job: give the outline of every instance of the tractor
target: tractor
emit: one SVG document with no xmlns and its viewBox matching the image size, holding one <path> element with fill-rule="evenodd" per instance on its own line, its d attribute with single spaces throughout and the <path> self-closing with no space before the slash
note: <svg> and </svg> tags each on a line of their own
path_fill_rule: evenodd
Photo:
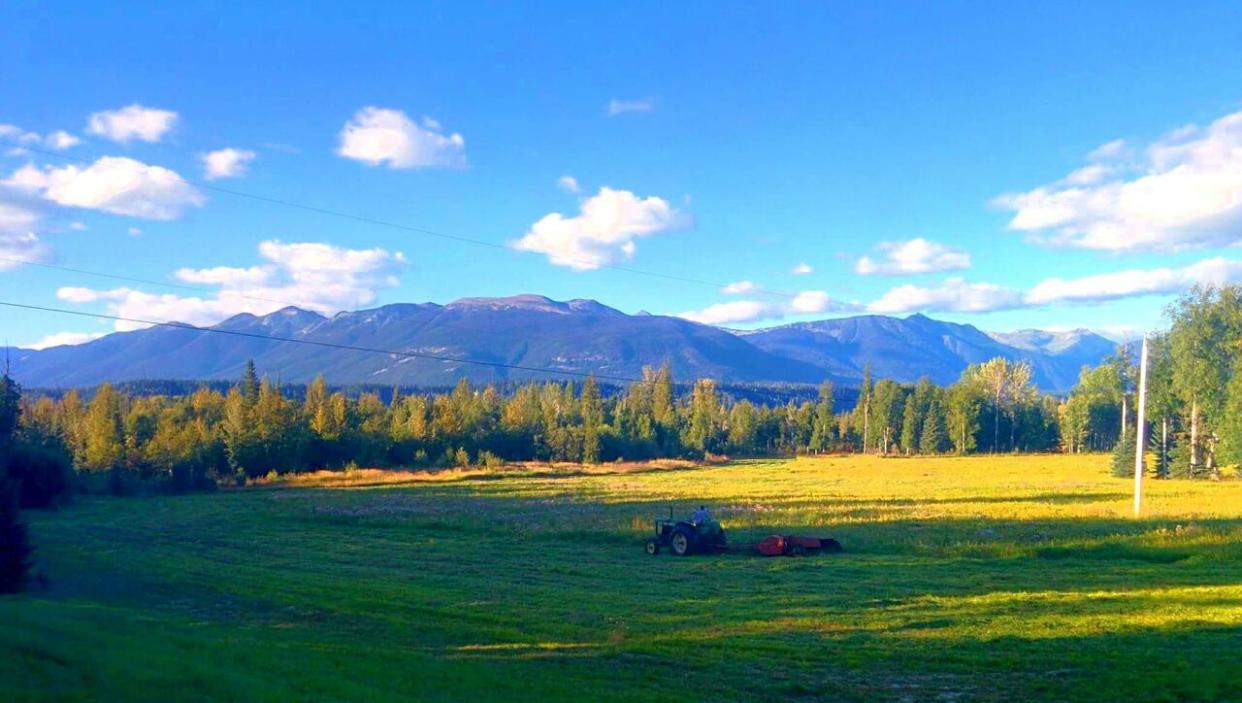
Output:
<svg viewBox="0 0 1242 703">
<path fill-rule="evenodd" d="M 691 554 L 707 554 L 725 551 L 727 547 L 726 537 L 719 523 L 712 520 L 706 520 L 697 524 L 684 520 L 670 518 L 656 518 L 655 523 L 655 536 L 647 540 L 645 550 L 649 555 L 658 555 L 662 549 L 667 549 L 676 556 L 687 556 Z"/>
<path fill-rule="evenodd" d="M 648 555 L 658 555 L 664 548 L 677 556 L 687 556 L 693 554 L 717 554 L 727 552 L 751 553 L 766 556 L 804 556 L 822 553 L 835 553 L 843 551 L 841 545 L 836 539 L 790 535 L 773 535 L 753 544 L 729 544 L 719 523 L 702 515 L 696 520 L 679 520 L 674 518 L 670 507 L 669 517 L 654 519 L 654 536 L 646 541 L 645 550 Z"/>
</svg>

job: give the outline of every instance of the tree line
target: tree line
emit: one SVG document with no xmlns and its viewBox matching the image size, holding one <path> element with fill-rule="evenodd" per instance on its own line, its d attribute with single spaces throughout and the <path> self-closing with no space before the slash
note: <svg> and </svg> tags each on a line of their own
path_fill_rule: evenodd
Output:
<svg viewBox="0 0 1242 703">
<path fill-rule="evenodd" d="M 399 467 L 494 466 L 508 461 L 595 462 L 715 456 L 766 456 L 853 451 L 901 455 L 987 452 L 1108 451 L 1133 456 L 1136 358 L 1125 344 L 1101 365 L 1083 368 L 1078 383 L 1067 396 L 1039 392 L 1029 363 L 999 358 L 967 367 L 957 382 L 942 388 L 926 377 L 911 386 L 865 373 L 852 408 L 837 410 L 838 390 L 826 381 L 814 397 L 780 403 L 755 402 L 726 393 L 708 378 L 678 388 L 668 368 L 646 369 L 641 380 L 621 389 L 602 389 L 591 377 L 582 382 L 531 382 L 511 385 L 506 392 L 461 380 L 453 389 L 435 392 L 347 393 L 330 389 L 321 376 L 295 394 L 260 376 L 249 363 L 242 378 L 225 388 L 204 386 L 184 395 L 134 394 L 105 383 L 89 394 L 25 394 L 5 375 L 0 420 L 13 426 L 8 475 L 21 478 L 30 501 L 67 484 L 60 466 L 69 465 L 79 481 L 120 492 L 133 480 L 164 482 L 175 489 L 192 489 L 279 473 L 357 465 Z M 1242 462 L 1242 287 L 1197 288 L 1169 307 L 1170 330 L 1151 338 L 1147 405 L 1155 473 L 1160 476 L 1201 477 L 1217 476 L 1221 465 Z"/>
<path fill-rule="evenodd" d="M 105 383 L 89 394 L 33 395 L 12 402 L 23 435 L 49 455 L 65 456 L 80 478 L 99 487 L 122 492 L 129 480 L 157 480 L 183 490 L 266 475 L 351 465 L 425 467 L 495 465 L 508 461 L 595 462 L 665 458 L 702 458 L 709 455 L 764 456 L 857 451 L 912 454 L 968 453 L 982 451 L 1046 451 L 1058 447 L 1057 402 L 1034 389 L 1029 366 L 998 359 L 968 369 L 958 383 L 943 389 L 925 378 L 912 386 L 866 376 L 853 409 L 837 411 L 837 389 L 826 381 L 812 399 L 777 404 L 757 403 L 722 392 L 712 380 L 702 379 L 680 391 L 667 367 L 645 370 L 641 381 L 608 394 L 591 378 L 579 383 L 535 382 L 517 385 L 507 394 L 462 380 L 450 391 L 422 393 L 391 392 L 385 401 L 377 391 L 351 395 L 330 389 L 322 376 L 306 386 L 300 397 L 257 375 L 252 363 L 227 391 L 204 386 L 186 395 L 135 395 Z"/>
<path fill-rule="evenodd" d="M 1179 298 L 1166 312 L 1171 324 L 1167 331 L 1149 337 L 1147 416 L 1151 426 L 1146 439 L 1157 475 L 1189 478 L 1220 478 L 1222 466 L 1242 464 L 1242 285 L 1198 286 Z M 1128 364 L 1117 383 L 1123 398 L 1131 397 L 1137 385 L 1136 369 Z M 1123 441 L 1133 456 L 1135 436 L 1123 435 Z"/>
<path fill-rule="evenodd" d="M 233 384 L 147 383 L 120 390 L 107 382 L 89 393 L 25 394 L 6 371 L 0 375 L 0 593 L 23 586 L 31 557 L 18 508 L 46 507 L 76 488 L 123 493 L 138 484 L 180 490 L 207 489 L 271 474 L 356 465 L 403 467 L 496 466 L 508 461 L 595 462 L 718 455 L 765 456 L 854 451 L 900 455 L 991 452 L 1114 451 L 1114 473 L 1129 476 L 1136 451 L 1138 371 L 1133 346 L 1123 345 L 1101 365 L 1082 368 L 1077 385 L 1064 397 L 1039 392 L 1029 363 L 1000 358 L 967 367 L 957 382 L 941 388 L 926 377 L 911 385 L 873 378 L 868 368 L 859 389 L 836 389 L 827 381 L 812 395 L 801 389 L 722 388 L 708 378 L 678 388 L 668 368 L 645 369 L 641 380 L 625 388 L 602 389 L 591 377 L 580 383 L 533 382 L 475 387 L 463 379 L 451 389 L 417 392 L 366 390 L 352 394 L 330 389 L 323 377 L 293 392 L 257 375 L 252 362 Z M 1242 464 L 1242 286 L 1193 288 L 1168 308 L 1169 328 L 1149 338 L 1146 445 L 1147 471 L 1164 478 L 1220 478 L 1222 466 Z M 839 395 L 855 401 L 849 409 L 837 410 Z"/>
</svg>

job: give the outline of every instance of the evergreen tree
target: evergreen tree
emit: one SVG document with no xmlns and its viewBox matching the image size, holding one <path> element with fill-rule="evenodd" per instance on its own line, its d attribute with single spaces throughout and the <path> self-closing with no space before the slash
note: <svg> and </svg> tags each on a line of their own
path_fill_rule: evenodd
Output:
<svg viewBox="0 0 1242 703">
<path fill-rule="evenodd" d="M 949 388 L 946 412 L 946 425 L 951 443 L 958 454 L 967 454 L 977 449 L 977 437 L 981 427 L 981 417 L 984 406 L 984 391 L 976 376 L 977 366 L 972 366 L 967 369 L 957 383 Z"/>
<path fill-rule="evenodd" d="M 0 377 L 0 459 L 2 459 L 14 442 L 22 411 L 20 386 L 10 377 L 7 368 Z"/>
<path fill-rule="evenodd" d="M 759 415 L 754 405 L 749 400 L 742 400 L 734 405 L 729 414 L 728 440 L 730 451 L 740 454 L 757 454 L 763 451 L 757 444 Z"/>
<path fill-rule="evenodd" d="M 854 434 L 860 438 L 862 450 L 865 454 L 873 444 L 874 435 L 871 426 L 871 407 L 873 392 L 872 375 L 870 363 L 864 364 L 862 383 L 860 387 L 858 400 L 851 415 Z"/>
<path fill-rule="evenodd" d="M 909 397 L 906 401 L 902 417 L 902 427 L 900 437 L 901 449 L 908 455 L 919 452 L 920 433 L 918 411 L 914 397 Z"/>
<path fill-rule="evenodd" d="M 715 383 L 709 379 L 701 379 L 695 385 L 692 393 L 689 422 L 686 431 L 686 445 L 700 453 L 717 453 L 721 450 L 720 439 L 719 404 L 717 399 Z"/>
<path fill-rule="evenodd" d="M 675 427 L 676 421 L 675 415 L 673 382 L 670 367 L 666 362 L 659 370 L 652 380 L 651 403 L 651 411 L 657 424 L 667 428 Z"/>
<path fill-rule="evenodd" d="M 810 449 L 819 452 L 828 449 L 831 445 L 835 428 L 834 403 L 834 389 L 832 383 L 828 381 L 824 381 L 819 388 L 818 401 L 815 406 L 813 423 L 809 443 Z"/>
<path fill-rule="evenodd" d="M 1170 443 L 1169 445 L 1158 445 L 1155 458 L 1154 473 L 1155 477 L 1161 479 L 1166 479 L 1171 477 L 1172 468 L 1171 453 L 1173 447 Z M 1157 440 L 1154 436 L 1151 444 L 1156 444 Z"/>
<path fill-rule="evenodd" d="M 238 483 L 244 483 L 247 474 L 255 464 L 257 439 L 251 420 L 251 411 L 240 388 L 232 388 L 226 398 L 221 428 L 228 464 Z"/>
<path fill-rule="evenodd" d="M 1115 444 L 1111 461 L 1111 471 L 1113 476 L 1121 478 L 1133 477 L 1135 468 L 1136 444 L 1136 432 L 1128 432 Z M 1148 467 L 1144 466 L 1145 473 Z"/>
<path fill-rule="evenodd" d="M 1147 417 L 1153 419 L 1152 444 L 1157 454 L 1156 469 L 1157 476 L 1163 478 L 1169 477 L 1169 452 L 1175 428 L 1174 421 L 1183 413 L 1173 385 L 1173 358 L 1167 333 L 1150 336 L 1149 341 L 1149 351 L 1147 397 Z"/>
<path fill-rule="evenodd" d="M 253 359 L 248 359 L 245 365 L 241 385 L 242 396 L 248 405 L 252 405 L 257 402 L 260 390 L 260 382 L 255 367 Z"/>
<path fill-rule="evenodd" d="M 672 456 L 681 453 L 680 437 L 675 399 L 674 385 L 669 364 L 665 363 L 650 380 L 651 416 L 654 423 L 658 442 L 661 450 L 665 456 Z"/>
<path fill-rule="evenodd" d="M 1229 381 L 1226 385 L 1222 416 L 1217 423 L 1220 440 L 1220 460 L 1226 464 L 1242 464 L 1242 354 L 1234 363 Z"/>
<path fill-rule="evenodd" d="M 919 378 L 913 391 L 907 399 L 907 403 L 913 405 L 913 413 L 915 421 L 915 425 L 912 429 L 910 453 L 919 451 L 925 418 L 934 399 L 938 397 L 939 390 L 928 376 L 924 375 Z M 903 421 L 903 434 L 905 430 Z"/>
<path fill-rule="evenodd" d="M 937 454 L 942 452 L 948 442 L 945 431 L 943 406 L 938 398 L 934 398 L 929 405 L 928 410 L 923 420 L 921 435 L 919 445 L 919 451 L 924 454 Z"/>
<path fill-rule="evenodd" d="M 592 464 L 600 463 L 600 431 L 603 419 L 603 406 L 598 386 L 593 375 L 588 377 L 583 386 L 581 397 L 581 413 L 583 428 L 583 452 L 582 459 L 583 463 Z"/>
<path fill-rule="evenodd" d="M 1176 479 L 1206 479 L 1212 474 L 1203 463 L 1195 463 L 1191 456 L 1190 437 L 1188 433 L 1180 433 L 1170 449 L 1168 464 L 1168 477 Z M 1202 457 L 1202 449 L 1199 449 L 1199 456 Z"/>
</svg>

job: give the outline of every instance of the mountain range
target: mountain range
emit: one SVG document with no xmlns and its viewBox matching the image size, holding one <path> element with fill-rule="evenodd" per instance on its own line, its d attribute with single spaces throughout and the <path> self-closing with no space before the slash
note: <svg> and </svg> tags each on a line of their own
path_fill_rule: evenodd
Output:
<svg viewBox="0 0 1242 703">
<path fill-rule="evenodd" d="M 302 383 L 321 373 L 335 384 L 360 383 L 411 386 L 446 386 L 465 376 L 476 382 L 559 377 L 555 372 L 595 373 L 604 381 L 639 377 L 643 367 L 669 363 L 677 380 L 711 377 L 725 382 L 815 384 L 826 378 L 845 386 L 857 385 L 868 362 L 875 377 L 912 382 L 925 374 L 941 385 L 953 382 L 967 365 L 996 357 L 1031 361 L 1038 386 L 1053 393 L 1069 390 L 1083 365 L 1100 363 L 1117 345 L 1087 330 L 1059 333 L 1031 330 L 1000 334 L 916 315 L 905 318 L 866 316 L 797 323 L 756 330 L 728 330 L 672 317 L 642 313 L 630 315 L 592 300 L 554 301 L 536 294 L 501 298 L 467 298 L 447 304 L 396 304 L 327 316 L 291 306 L 263 316 L 239 314 L 210 328 L 227 334 L 167 326 L 115 333 L 87 343 L 39 350 L 9 349 L 13 375 L 27 387 L 84 387 L 102 382 L 150 379 L 229 379 L 238 377 L 249 358 L 262 372 L 286 382 Z M 398 353 L 362 352 L 357 347 Z"/>
</svg>

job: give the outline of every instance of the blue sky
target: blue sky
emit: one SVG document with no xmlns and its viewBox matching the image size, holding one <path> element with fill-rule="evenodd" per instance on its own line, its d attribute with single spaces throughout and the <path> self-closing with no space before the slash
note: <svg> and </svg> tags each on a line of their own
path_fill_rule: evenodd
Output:
<svg viewBox="0 0 1242 703">
<path fill-rule="evenodd" d="M 644 310 L 745 327 L 866 312 L 925 313 L 990 329 L 1091 327 L 1110 330 L 1154 328 L 1175 292 L 1194 282 L 1242 281 L 1242 9 L 1234 3 L 804 3 L 444 4 L 319 6 L 298 12 L 250 3 L 82 4 L 16 1 L 0 7 L 0 301 L 208 324 L 240 311 L 263 312 L 284 301 L 328 312 L 386 303 L 537 292 L 559 299 L 590 296 L 629 312 Z M 74 341 L 117 328 L 109 322 L 0 308 L 0 328 L 14 345 Z M 237 197 L 219 188 L 289 201 L 496 244 L 489 248 Z M 122 282 L 24 264 L 22 259 L 201 288 L 194 290 Z M 643 270 L 732 288 L 641 275 L 609 266 Z"/>
</svg>

